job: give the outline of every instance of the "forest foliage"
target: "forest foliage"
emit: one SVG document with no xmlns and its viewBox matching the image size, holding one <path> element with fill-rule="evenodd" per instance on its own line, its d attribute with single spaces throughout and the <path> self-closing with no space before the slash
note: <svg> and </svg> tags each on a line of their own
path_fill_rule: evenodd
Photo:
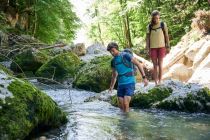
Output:
<svg viewBox="0 0 210 140">
<path fill-rule="evenodd" d="M 75 33 L 79 26 L 79 20 L 76 14 L 73 10 L 73 5 L 67 0 L 0 0 L 1 4 L 0 9 L 0 21 L 1 23 L 0 30 L 3 30 L 7 32 L 15 32 L 21 34 L 27 34 L 33 36 L 46 43 L 52 43 L 60 41 L 65 42 L 69 42 L 74 39 Z M 9 26 L 6 26 L 6 23 L 9 23 Z"/>
<path fill-rule="evenodd" d="M 170 42 L 171 46 L 175 45 L 185 33 L 189 31 L 191 27 L 190 28 L 191 21 L 194 16 L 194 12 L 198 10 L 209 10 L 209 5 L 207 0 L 96 0 L 86 12 L 92 17 L 93 21 L 89 29 L 89 37 L 93 40 L 97 42 L 101 42 L 106 43 L 112 40 L 118 42 L 120 46 L 127 47 L 131 47 L 144 48 L 144 45 L 147 27 L 150 21 L 150 15 L 153 10 L 159 10 L 161 13 L 161 20 L 167 23 L 169 30 Z"/>
<path fill-rule="evenodd" d="M 91 23 L 87 27 L 88 36 L 92 41 L 101 43 L 105 45 L 110 41 L 117 41 L 121 46 L 125 47 L 144 48 L 144 45 L 146 33 L 146 28 L 150 21 L 150 15 L 153 10 L 159 10 L 161 13 L 161 17 L 162 21 L 166 22 L 169 28 L 169 34 L 172 46 L 176 44 L 185 33 L 190 30 L 191 19 L 194 17 L 194 12 L 198 10 L 209 10 L 209 5 L 208 0 L 94 0 L 88 9 L 86 14 L 91 17 Z M 5 30 L 9 32 L 14 31 L 23 34 L 28 34 L 46 43 L 50 43 L 51 44 L 60 41 L 65 42 L 69 42 L 73 41 L 77 30 L 80 26 L 80 21 L 73 10 L 73 6 L 69 0 L 0 0 L 1 3 L 0 8 L 0 30 Z M 5 26 L 4 23 L 8 22 L 9 20 L 10 26 Z"/>
</svg>

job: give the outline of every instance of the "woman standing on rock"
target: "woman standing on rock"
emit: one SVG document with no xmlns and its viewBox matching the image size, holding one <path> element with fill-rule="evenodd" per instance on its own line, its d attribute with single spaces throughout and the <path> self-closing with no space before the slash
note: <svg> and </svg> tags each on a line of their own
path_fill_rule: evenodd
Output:
<svg viewBox="0 0 210 140">
<path fill-rule="evenodd" d="M 162 70 L 163 64 L 163 59 L 167 51 L 168 54 L 170 50 L 170 49 L 168 33 L 168 29 L 166 23 L 161 21 L 160 20 L 160 15 L 159 11 L 156 10 L 152 12 L 151 17 L 151 23 L 148 25 L 146 39 L 146 50 L 148 51 L 150 56 L 152 60 L 154 70 L 153 71 L 153 76 L 156 85 L 161 84 L 162 76 L 163 68 Z"/>
</svg>

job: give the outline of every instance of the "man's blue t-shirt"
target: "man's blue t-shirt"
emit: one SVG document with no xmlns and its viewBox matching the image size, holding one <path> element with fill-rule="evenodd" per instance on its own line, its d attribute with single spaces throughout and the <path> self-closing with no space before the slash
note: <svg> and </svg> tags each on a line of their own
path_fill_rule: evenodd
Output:
<svg viewBox="0 0 210 140">
<path fill-rule="evenodd" d="M 118 85 L 122 85 L 127 84 L 134 83 L 136 82 L 135 77 L 134 75 L 130 76 L 123 75 L 126 73 L 130 73 L 133 72 L 133 68 L 131 67 L 126 66 L 123 62 L 123 58 L 124 59 L 127 61 L 129 62 L 127 63 L 132 63 L 131 60 L 134 57 L 130 54 L 125 52 L 121 52 L 119 55 L 114 57 L 111 63 L 111 67 L 115 69 L 117 71 L 118 75 Z"/>
</svg>

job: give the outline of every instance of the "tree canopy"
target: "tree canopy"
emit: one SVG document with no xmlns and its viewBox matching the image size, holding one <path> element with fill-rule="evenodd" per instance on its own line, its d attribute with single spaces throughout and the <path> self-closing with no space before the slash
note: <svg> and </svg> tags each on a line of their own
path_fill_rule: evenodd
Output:
<svg viewBox="0 0 210 140">
<path fill-rule="evenodd" d="M 175 45 L 186 32 L 190 30 L 191 19 L 194 17 L 194 12 L 199 9 L 204 9 L 208 11 L 209 5 L 207 0 L 100 0 L 96 0 L 94 4 L 86 11 L 94 20 L 91 25 L 89 29 L 89 35 L 92 40 L 99 42 L 106 42 L 111 40 L 118 42 L 121 46 L 126 47 L 133 47 L 131 46 L 143 48 L 144 46 L 147 25 L 149 24 L 150 20 L 150 15 L 153 10 L 159 10 L 161 13 L 161 20 L 167 23 L 169 30 L 170 39 L 171 45 Z M 131 40 L 131 44 L 127 43 Z"/>
<path fill-rule="evenodd" d="M 73 13 L 72 7 L 73 8 L 72 4 L 67 0 L 14 0 L 10 1 L 6 0 L 1 0 L 2 5 L 0 6 L 1 16 L 3 12 L 4 13 L 8 16 L 9 15 L 13 16 L 11 20 L 11 24 L 13 19 L 18 21 L 16 22 L 15 23 L 14 28 L 22 33 L 26 33 L 35 37 L 44 42 L 49 43 L 53 43 L 57 41 L 69 42 L 72 41 L 75 35 L 75 31 L 79 26 L 79 20 L 76 15 L 74 11 Z"/>
<path fill-rule="evenodd" d="M 161 19 L 166 22 L 169 28 L 169 33 L 172 46 L 176 44 L 185 33 L 190 30 L 190 26 L 191 20 L 194 16 L 194 12 L 199 9 L 204 10 L 209 10 L 209 5 L 207 0 L 94 0 L 93 4 L 87 9 L 87 13 L 92 19 L 91 25 L 87 26 L 88 32 L 88 36 L 95 42 L 99 42 L 104 44 L 110 41 L 115 41 L 124 47 L 134 47 L 143 48 L 146 34 L 146 28 L 150 21 L 150 13 L 154 10 L 159 10 L 161 13 Z M 69 0 L 0 0 L 1 3 L 0 8 L 0 21 L 1 23 L 0 28 L 1 30 L 4 19 L 3 13 L 12 17 L 10 23 L 15 25 L 15 30 L 31 35 L 46 43 L 53 43 L 57 41 L 70 42 L 74 39 L 76 31 L 80 25 L 80 21 L 73 10 L 73 6 Z M 17 22 L 12 21 L 16 18 Z"/>
</svg>

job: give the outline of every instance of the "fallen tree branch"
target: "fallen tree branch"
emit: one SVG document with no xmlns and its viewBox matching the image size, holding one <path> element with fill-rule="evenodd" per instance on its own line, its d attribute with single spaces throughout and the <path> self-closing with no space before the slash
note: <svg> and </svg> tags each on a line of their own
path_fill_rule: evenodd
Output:
<svg viewBox="0 0 210 140">
<path fill-rule="evenodd" d="M 42 48 L 38 48 L 38 50 L 43 50 L 52 48 L 61 47 L 65 46 L 65 44 L 55 44 L 55 45 Z"/>
<path fill-rule="evenodd" d="M 133 52 L 133 56 L 139 61 L 143 63 L 143 65 L 147 68 L 145 69 L 151 70 L 153 67 L 152 63 L 145 59 L 139 56 L 134 53 Z"/>
</svg>

